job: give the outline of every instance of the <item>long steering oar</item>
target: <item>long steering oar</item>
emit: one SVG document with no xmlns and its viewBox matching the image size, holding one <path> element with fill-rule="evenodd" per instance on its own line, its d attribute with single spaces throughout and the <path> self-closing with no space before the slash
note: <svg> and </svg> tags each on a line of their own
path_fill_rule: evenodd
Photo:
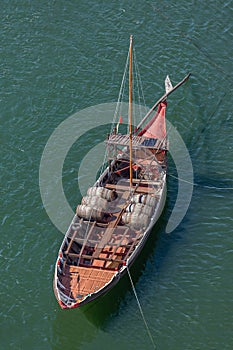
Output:
<svg viewBox="0 0 233 350">
<path fill-rule="evenodd" d="M 134 132 L 134 133 L 138 131 L 141 126 L 150 115 L 156 108 L 159 104 L 165 100 L 166 100 L 167 97 L 179 87 L 188 80 L 191 74 L 192 73 L 190 73 L 186 75 L 183 80 L 181 80 L 178 84 L 173 87 L 170 87 L 166 92 L 153 106 L 148 112 L 135 129 Z"/>
</svg>

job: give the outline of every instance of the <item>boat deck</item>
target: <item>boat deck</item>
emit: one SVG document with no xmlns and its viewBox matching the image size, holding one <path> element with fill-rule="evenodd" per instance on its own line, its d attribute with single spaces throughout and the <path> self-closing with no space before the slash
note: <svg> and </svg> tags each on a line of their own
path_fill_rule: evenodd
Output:
<svg viewBox="0 0 233 350">
<path fill-rule="evenodd" d="M 157 150 L 160 149 L 167 150 L 168 148 L 168 143 L 167 139 L 158 139 L 145 137 L 133 135 L 132 140 L 132 145 L 135 146 L 139 146 L 142 148 L 153 149 Z M 111 134 L 106 142 L 109 146 L 110 144 L 117 145 L 128 146 L 130 143 L 130 135 L 128 134 Z"/>
<path fill-rule="evenodd" d="M 73 266 L 66 266 L 64 271 L 64 275 L 62 276 L 62 280 L 60 281 L 65 288 L 64 290 L 65 294 L 77 300 L 79 299 L 83 299 L 84 296 L 95 292 L 103 287 L 110 282 L 116 272 L 114 271 L 103 269 L 99 269 L 87 267 Z"/>
</svg>

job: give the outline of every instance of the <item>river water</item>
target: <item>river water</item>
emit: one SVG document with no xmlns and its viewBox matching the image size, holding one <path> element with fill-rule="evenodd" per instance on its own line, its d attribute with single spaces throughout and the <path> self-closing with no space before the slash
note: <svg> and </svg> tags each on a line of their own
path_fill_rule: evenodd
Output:
<svg viewBox="0 0 233 350">
<path fill-rule="evenodd" d="M 142 308 L 157 349 L 199 349 L 233 349 L 232 236 L 233 215 L 232 110 L 232 44 L 233 2 L 221 0 L 201 1 L 118 1 L 59 1 L 1 0 L 1 58 L 0 62 L 1 90 L 1 236 L 0 349 L 44 350 L 149 349 L 153 348 L 141 317 L 129 280 L 127 276 L 108 294 L 95 303 L 80 310 L 61 311 L 53 294 L 52 284 L 55 259 L 63 236 L 50 220 L 42 203 L 39 185 L 39 167 L 44 148 L 50 136 L 59 125 L 74 113 L 99 104 L 116 102 L 127 53 L 130 33 L 134 35 L 137 58 L 143 83 L 146 103 L 149 107 L 162 95 L 164 78 L 169 73 L 173 83 L 181 80 L 188 71 L 192 73 L 189 82 L 169 97 L 167 117 L 182 137 L 191 157 L 195 184 L 189 209 L 179 226 L 170 233 L 166 233 L 166 227 L 177 196 L 177 173 L 173 160 L 169 161 L 168 193 L 166 207 L 148 242 L 131 272 Z M 65 160 L 63 172 L 63 183 L 65 195 L 73 210 L 80 199 L 77 183 L 77 168 L 91 140 L 88 136 L 72 147 Z M 88 122 L 83 117 L 79 123 L 89 129 Z M 96 139 L 102 138 L 102 129 L 97 129 Z"/>
</svg>

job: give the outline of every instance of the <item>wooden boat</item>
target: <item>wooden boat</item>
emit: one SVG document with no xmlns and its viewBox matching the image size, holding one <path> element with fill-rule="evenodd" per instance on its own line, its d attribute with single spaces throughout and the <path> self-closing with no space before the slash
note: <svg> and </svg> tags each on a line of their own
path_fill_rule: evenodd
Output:
<svg viewBox="0 0 233 350">
<path fill-rule="evenodd" d="M 166 177 L 168 144 L 166 132 L 165 117 L 167 102 L 167 96 L 185 82 L 188 78 L 189 74 L 173 88 L 168 77 L 165 82 L 166 92 L 154 105 L 134 130 L 132 126 L 132 76 L 133 48 L 132 37 L 130 37 L 129 60 L 129 133 L 120 135 L 115 128 L 108 137 L 106 141 L 108 152 L 108 166 L 93 186 L 89 188 L 81 203 L 77 208 L 76 213 L 68 229 L 60 248 L 55 267 L 54 286 L 54 293 L 62 309 L 69 309 L 79 307 L 92 301 L 105 293 L 116 284 L 135 260 L 146 242 L 152 228 L 162 213 L 166 198 Z M 143 123 L 153 114 L 151 120 L 142 128 Z"/>
</svg>

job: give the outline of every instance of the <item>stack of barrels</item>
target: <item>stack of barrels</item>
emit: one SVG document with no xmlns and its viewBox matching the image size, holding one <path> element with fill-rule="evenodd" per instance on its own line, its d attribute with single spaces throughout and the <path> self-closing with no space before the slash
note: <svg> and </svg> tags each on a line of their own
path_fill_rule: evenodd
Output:
<svg viewBox="0 0 233 350">
<path fill-rule="evenodd" d="M 88 220 L 91 219 L 99 221 L 103 221 L 104 219 L 108 203 L 115 199 L 115 194 L 113 190 L 110 190 L 103 187 L 90 187 L 87 192 L 87 196 L 84 196 L 82 199 L 81 205 L 78 205 L 76 210 L 76 214 L 80 217 Z"/>
<path fill-rule="evenodd" d="M 158 200 L 157 198 L 151 195 L 147 194 L 138 194 L 132 197 L 131 205 L 130 203 L 125 212 L 122 216 L 122 221 L 124 224 L 128 224 L 133 227 L 131 228 L 138 229 L 143 229 L 147 227 L 149 223 L 151 216 L 155 210 Z"/>
</svg>

